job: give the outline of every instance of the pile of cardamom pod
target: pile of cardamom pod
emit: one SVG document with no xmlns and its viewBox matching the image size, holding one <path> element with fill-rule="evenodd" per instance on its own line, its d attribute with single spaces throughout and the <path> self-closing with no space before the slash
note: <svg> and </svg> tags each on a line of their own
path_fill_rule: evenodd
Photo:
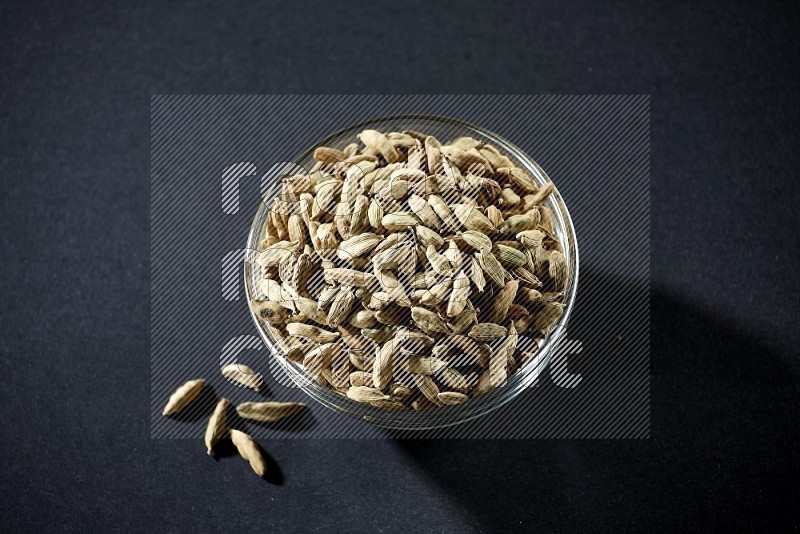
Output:
<svg viewBox="0 0 800 534">
<path fill-rule="evenodd" d="M 424 409 L 460 404 L 505 384 L 509 377 L 531 361 L 549 326 L 559 320 L 570 273 L 561 245 L 554 232 L 552 211 L 543 205 L 553 190 L 552 181 L 541 185 L 493 146 L 469 137 L 460 137 L 443 146 L 436 138 L 414 131 L 385 133 L 367 129 L 343 149 L 320 147 L 312 153 L 316 162 L 310 172 L 282 178 L 279 192 L 269 202 L 269 213 L 252 260 L 253 279 L 250 306 L 286 358 L 301 365 L 311 379 L 355 401 L 387 409 Z"/>
</svg>

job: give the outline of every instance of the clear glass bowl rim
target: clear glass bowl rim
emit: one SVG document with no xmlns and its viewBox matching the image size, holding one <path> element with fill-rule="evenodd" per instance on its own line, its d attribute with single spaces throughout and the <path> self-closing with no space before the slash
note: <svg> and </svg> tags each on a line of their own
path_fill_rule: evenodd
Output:
<svg viewBox="0 0 800 534">
<path fill-rule="evenodd" d="M 388 410 L 357 402 L 321 386 L 309 378 L 299 365 L 285 358 L 272 340 L 268 325 L 261 322 L 251 311 L 250 315 L 262 340 L 289 378 L 314 400 L 334 411 L 358 418 L 381 427 L 400 430 L 426 430 L 457 425 L 483 416 L 507 404 L 533 383 L 549 364 L 556 349 L 564 338 L 576 298 L 579 269 L 577 241 L 571 216 L 556 186 L 545 205 L 553 209 L 554 229 L 561 241 L 571 274 L 565 290 L 564 313 L 538 348 L 538 365 L 532 366 L 530 362 L 511 376 L 505 385 L 460 405 L 419 411 L 409 410 Z M 290 161 L 298 165 L 311 161 L 315 147 L 342 145 L 339 141 L 356 142 L 355 134 L 365 129 L 381 129 L 378 124 L 407 121 L 412 123 L 401 129 L 414 129 L 414 122 L 429 122 L 447 125 L 459 129 L 455 136 L 472 136 L 489 142 L 527 171 L 540 185 L 551 179 L 533 158 L 505 138 L 483 127 L 455 118 L 422 113 L 381 116 L 349 125 L 324 137 Z M 248 236 L 247 250 L 256 251 L 271 198 L 260 203 Z M 244 282 L 248 303 L 253 295 L 252 276 L 249 262 L 244 262 Z"/>
</svg>

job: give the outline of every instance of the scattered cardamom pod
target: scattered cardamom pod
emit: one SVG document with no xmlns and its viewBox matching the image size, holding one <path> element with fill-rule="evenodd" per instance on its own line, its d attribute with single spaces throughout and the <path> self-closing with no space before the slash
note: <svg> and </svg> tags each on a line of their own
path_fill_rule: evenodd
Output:
<svg viewBox="0 0 800 534">
<path fill-rule="evenodd" d="M 239 363 L 234 363 L 226 366 L 221 369 L 222 374 L 225 378 L 244 386 L 252 389 L 258 392 L 263 382 L 263 378 L 251 368 L 246 365 Z"/>
<path fill-rule="evenodd" d="M 290 416 L 296 413 L 306 406 L 305 404 L 296 402 L 245 402 L 237 405 L 236 410 L 239 416 L 245 419 L 249 419 L 266 422 L 273 422 Z"/>
<path fill-rule="evenodd" d="M 165 416 L 177 413 L 194 400 L 198 395 L 202 389 L 206 381 L 203 379 L 197 379 L 188 381 L 179 387 L 170 397 L 162 413 Z"/>
<path fill-rule="evenodd" d="M 259 447 L 253 439 L 248 434 L 234 429 L 230 429 L 231 440 L 242 458 L 249 462 L 252 469 L 259 477 L 263 477 L 266 472 L 266 464 L 262 455 Z"/>
<path fill-rule="evenodd" d="M 207 449 L 207 454 L 211 455 L 216 444 L 224 435 L 227 431 L 227 410 L 231 403 L 225 398 L 221 398 L 218 402 L 212 415 L 209 420 L 205 435 L 205 442 Z"/>
</svg>

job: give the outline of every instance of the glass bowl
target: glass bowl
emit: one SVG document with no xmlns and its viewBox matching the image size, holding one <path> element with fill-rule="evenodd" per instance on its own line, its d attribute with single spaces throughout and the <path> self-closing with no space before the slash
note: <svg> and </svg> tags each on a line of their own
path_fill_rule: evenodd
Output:
<svg viewBox="0 0 800 534">
<path fill-rule="evenodd" d="M 575 300 L 579 268 L 577 243 L 571 218 L 561 195 L 556 188 L 543 205 L 552 210 L 554 233 L 561 243 L 570 274 L 564 290 L 564 310 L 560 319 L 550 327 L 548 334 L 542 339 L 537 340 L 538 351 L 510 377 L 504 385 L 459 405 L 423 410 L 389 410 L 354 401 L 332 390 L 322 386 L 306 375 L 301 365 L 287 358 L 278 347 L 271 326 L 259 320 L 251 310 L 251 315 L 261 338 L 284 371 L 292 381 L 313 399 L 330 409 L 382 427 L 406 430 L 439 428 L 459 424 L 485 415 L 507 404 L 535 381 L 540 373 L 546 368 L 565 333 Z M 469 136 L 493 145 L 519 167 L 526 170 L 540 185 L 550 180 L 543 169 L 528 155 L 498 134 L 457 119 L 430 115 L 399 115 L 377 118 L 349 126 L 326 137 L 296 157 L 286 168 L 296 165 L 310 171 L 315 162 L 312 155 L 315 148 L 321 146 L 343 149 L 347 144 L 358 141 L 356 135 L 363 130 L 394 131 L 415 130 L 435 137 L 444 143 L 458 137 Z M 254 219 L 249 235 L 247 248 L 251 251 L 257 250 L 267 223 L 269 201 L 278 189 L 267 185 L 262 202 Z M 255 270 L 247 260 L 244 265 L 245 286 L 249 303 L 254 294 Z M 274 179 L 278 184 L 281 177 L 297 173 L 289 170 Z"/>
</svg>

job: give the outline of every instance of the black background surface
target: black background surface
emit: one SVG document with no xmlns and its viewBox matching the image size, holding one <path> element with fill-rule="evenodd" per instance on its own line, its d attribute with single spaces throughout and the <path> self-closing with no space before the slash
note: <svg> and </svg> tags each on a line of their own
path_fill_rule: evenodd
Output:
<svg viewBox="0 0 800 534">
<path fill-rule="evenodd" d="M 0 153 L 2 178 L 0 272 L 2 307 L 0 414 L 0 531 L 318 531 L 443 532 L 708 530 L 798 527 L 798 281 L 797 259 L 798 153 L 798 11 L 789 3 L 624 2 L 494 3 L 476 2 L 260 3 L 194 1 L 162 3 L 3 2 L 0 6 Z M 149 439 L 149 100 L 159 93 L 604 93 L 651 94 L 652 174 L 651 439 L 635 441 L 276 441 L 265 444 L 274 463 L 270 481 L 258 480 L 238 458 L 215 463 L 197 442 Z"/>
</svg>

